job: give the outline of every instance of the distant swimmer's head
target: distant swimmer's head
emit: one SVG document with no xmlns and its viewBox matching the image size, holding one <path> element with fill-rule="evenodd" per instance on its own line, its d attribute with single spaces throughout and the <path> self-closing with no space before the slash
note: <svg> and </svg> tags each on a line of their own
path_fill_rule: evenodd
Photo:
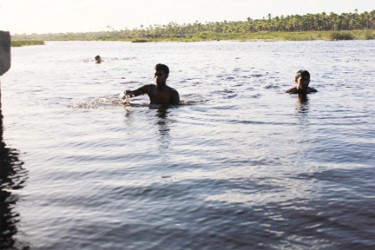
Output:
<svg viewBox="0 0 375 250">
<path fill-rule="evenodd" d="M 167 65 L 159 63 L 160 64 L 156 64 L 155 68 L 155 72 L 154 76 L 156 80 L 156 82 L 158 86 L 162 86 L 162 85 L 166 84 L 166 81 L 169 75 L 169 69 Z"/>
<path fill-rule="evenodd" d="M 298 70 L 295 77 L 295 81 L 297 85 L 297 89 L 303 90 L 307 89 L 310 82 L 310 73 L 306 70 Z"/>
<path fill-rule="evenodd" d="M 101 57 L 99 56 L 101 55 L 97 55 L 96 57 L 95 55 L 95 59 L 96 63 L 101 63 L 102 61 Z"/>
</svg>

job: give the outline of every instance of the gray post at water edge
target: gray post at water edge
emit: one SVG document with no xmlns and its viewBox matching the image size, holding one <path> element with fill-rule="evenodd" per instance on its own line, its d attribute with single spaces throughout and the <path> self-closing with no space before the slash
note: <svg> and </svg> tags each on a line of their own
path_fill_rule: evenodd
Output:
<svg viewBox="0 0 375 250">
<path fill-rule="evenodd" d="M 11 60 L 10 53 L 11 43 L 10 32 L 0 31 L 0 76 L 2 75 L 9 70 L 11 63 L 10 65 Z"/>
<path fill-rule="evenodd" d="M 11 40 L 10 33 L 6 31 L 1 31 L 0 29 L 0 76 L 2 75 L 9 70 L 11 63 Z M 2 132 L 2 127 L 1 129 L 2 123 L 1 102 L 1 80 L 0 82 L 0 132 Z M 2 138 L 2 133 L 0 133 L 0 143 Z"/>
</svg>

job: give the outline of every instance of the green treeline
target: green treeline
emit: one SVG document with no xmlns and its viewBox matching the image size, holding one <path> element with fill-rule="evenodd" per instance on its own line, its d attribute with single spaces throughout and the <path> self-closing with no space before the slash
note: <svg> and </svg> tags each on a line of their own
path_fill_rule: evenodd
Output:
<svg viewBox="0 0 375 250">
<path fill-rule="evenodd" d="M 45 44 L 44 41 L 38 40 L 12 40 L 11 42 L 11 46 L 14 47 L 30 46 L 35 45 L 43 45 Z"/>
<path fill-rule="evenodd" d="M 172 22 L 166 25 L 151 25 L 145 28 L 142 24 L 139 28 L 97 32 L 73 33 L 40 34 L 24 35 L 15 35 L 12 39 L 19 40 L 32 40 L 36 39 L 41 40 L 97 40 L 120 41 L 146 42 L 149 41 L 190 41 L 213 40 L 228 40 L 235 39 L 240 40 L 263 39 L 288 40 L 339 40 L 362 39 L 375 39 L 375 11 L 359 13 L 356 9 L 354 13 L 343 13 L 339 15 L 334 13 L 327 14 L 323 12 L 319 14 L 293 15 L 272 17 L 270 14 L 262 19 L 254 19 L 249 18 L 245 21 L 230 21 L 201 23 L 197 21 L 194 23 L 180 25 Z"/>
</svg>

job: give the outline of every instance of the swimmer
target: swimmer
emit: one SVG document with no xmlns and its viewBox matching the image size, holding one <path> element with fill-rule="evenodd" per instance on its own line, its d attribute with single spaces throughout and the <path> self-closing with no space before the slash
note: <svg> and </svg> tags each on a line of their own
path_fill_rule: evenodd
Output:
<svg viewBox="0 0 375 250">
<path fill-rule="evenodd" d="M 101 55 L 97 55 L 96 57 L 95 55 L 95 60 L 97 64 L 100 64 L 102 61 L 101 57 L 99 56 Z"/>
<path fill-rule="evenodd" d="M 286 93 L 295 94 L 305 94 L 317 92 L 318 91 L 314 88 L 308 86 L 310 82 L 310 73 L 306 70 L 299 70 L 296 74 L 295 78 L 296 86 L 294 87 L 292 87 L 285 91 Z"/>
<path fill-rule="evenodd" d="M 150 105 L 156 104 L 169 105 L 176 105 L 180 103 L 180 99 L 179 94 L 176 90 L 166 85 L 166 81 L 169 75 L 169 69 L 167 65 L 161 64 L 157 64 L 155 67 L 155 71 L 154 78 L 155 76 L 156 85 L 154 84 L 145 85 L 133 91 L 131 90 L 126 90 L 124 95 L 131 97 L 146 94 L 149 96 L 150 101 Z"/>
</svg>

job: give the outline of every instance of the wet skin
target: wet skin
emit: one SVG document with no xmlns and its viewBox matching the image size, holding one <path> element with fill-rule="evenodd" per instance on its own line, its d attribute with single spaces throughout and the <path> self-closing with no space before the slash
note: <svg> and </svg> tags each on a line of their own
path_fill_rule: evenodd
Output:
<svg viewBox="0 0 375 250">
<path fill-rule="evenodd" d="M 159 104 L 168 105 L 170 104 L 175 105 L 179 104 L 180 100 L 178 92 L 174 89 L 166 85 L 166 81 L 169 76 L 163 71 L 156 71 L 154 75 L 156 83 L 156 85 L 152 84 L 143 86 L 139 89 L 132 91 L 128 90 L 124 93 L 130 97 L 145 94 L 149 96 L 150 100 L 150 104 Z"/>
</svg>

